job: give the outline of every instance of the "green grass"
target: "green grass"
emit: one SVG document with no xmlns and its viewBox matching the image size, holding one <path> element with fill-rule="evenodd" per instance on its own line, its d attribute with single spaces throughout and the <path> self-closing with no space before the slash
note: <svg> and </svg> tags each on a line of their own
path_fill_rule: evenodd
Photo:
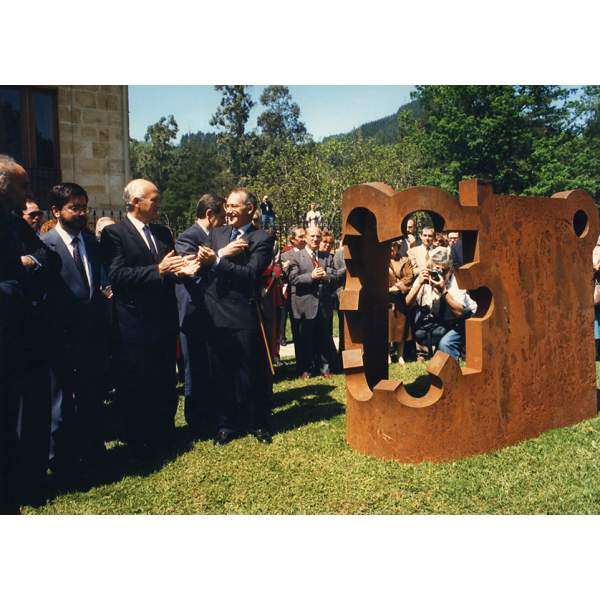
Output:
<svg viewBox="0 0 600 600">
<path fill-rule="evenodd" d="M 535 439 L 489 454 L 443 464 L 405 465 L 364 456 L 350 449 L 345 442 L 344 383 L 342 375 L 332 379 L 314 378 L 308 384 L 286 377 L 275 385 L 274 425 L 277 433 L 271 446 L 262 446 L 252 437 L 242 438 L 225 447 L 215 448 L 211 441 L 193 441 L 184 426 L 180 407 L 177 418 L 177 446 L 169 457 L 144 463 L 128 460 L 125 447 L 116 445 L 109 451 L 110 460 L 96 480 L 78 490 L 60 494 L 43 507 L 24 509 L 29 514 L 349 514 L 518 513 L 587 514 L 600 512 L 600 417 L 570 427 L 548 432 Z M 393 366 L 394 375 L 413 381 L 424 374 L 424 368 L 415 363 L 402 367 Z M 287 364 L 285 375 L 291 376 L 291 368 Z"/>
</svg>

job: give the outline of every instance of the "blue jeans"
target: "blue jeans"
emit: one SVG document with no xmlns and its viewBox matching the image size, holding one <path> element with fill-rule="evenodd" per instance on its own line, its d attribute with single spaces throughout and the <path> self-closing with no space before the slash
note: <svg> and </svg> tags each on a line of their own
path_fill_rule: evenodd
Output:
<svg viewBox="0 0 600 600">
<path fill-rule="evenodd" d="M 453 330 L 449 330 L 441 339 L 438 346 L 438 350 L 445 352 L 457 360 L 460 358 L 463 350 L 464 342 L 463 336 L 460 332 Z"/>
</svg>

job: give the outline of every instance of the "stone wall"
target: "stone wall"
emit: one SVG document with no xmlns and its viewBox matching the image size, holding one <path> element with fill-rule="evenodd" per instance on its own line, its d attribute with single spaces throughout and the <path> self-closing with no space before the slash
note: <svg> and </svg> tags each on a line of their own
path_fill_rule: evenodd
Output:
<svg viewBox="0 0 600 600">
<path fill-rule="evenodd" d="M 122 192 L 130 173 L 128 147 L 129 130 L 128 115 L 128 97 L 127 86 L 75 85 L 75 86 L 58 86 L 58 106 L 60 161 L 63 181 L 73 181 L 83 186 L 89 194 L 90 207 L 101 210 L 122 209 Z"/>
</svg>

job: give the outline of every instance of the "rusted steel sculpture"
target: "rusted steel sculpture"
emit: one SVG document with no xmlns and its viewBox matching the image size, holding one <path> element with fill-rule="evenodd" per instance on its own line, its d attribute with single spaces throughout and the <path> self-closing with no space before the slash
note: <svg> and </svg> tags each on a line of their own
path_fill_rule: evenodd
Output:
<svg viewBox="0 0 600 600">
<path fill-rule="evenodd" d="M 350 446 L 364 453 L 404 462 L 443 461 L 500 448 L 536 436 L 545 430 L 568 425 L 597 415 L 591 274 L 591 256 L 599 231 L 598 214 L 591 196 L 580 190 L 559 193 L 550 198 L 495 195 L 490 184 L 467 179 L 460 184 L 458 199 L 435 187 L 416 187 L 397 192 L 381 182 L 350 187 L 343 195 L 343 231 L 347 276 L 339 307 L 345 311 L 345 348 L 342 354 L 347 385 L 347 439 Z M 387 275 L 390 241 L 401 237 L 401 223 L 409 213 L 428 210 L 448 230 L 462 231 L 465 263 L 455 274 L 460 288 L 468 289 L 480 306 L 476 315 L 466 321 L 466 364 L 462 368 L 450 356 L 438 351 L 427 365 L 432 383 L 424 396 L 414 398 L 400 381 L 387 380 Z"/>
</svg>

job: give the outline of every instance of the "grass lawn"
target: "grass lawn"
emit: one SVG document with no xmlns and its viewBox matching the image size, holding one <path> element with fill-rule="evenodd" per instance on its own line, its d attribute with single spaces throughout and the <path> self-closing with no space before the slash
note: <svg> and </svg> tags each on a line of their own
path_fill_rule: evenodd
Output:
<svg viewBox="0 0 600 600">
<path fill-rule="evenodd" d="M 345 444 L 344 385 L 343 375 L 330 379 L 314 378 L 307 385 L 291 378 L 293 368 L 287 363 L 275 388 L 274 429 L 277 433 L 271 446 L 262 446 L 252 437 L 241 438 L 224 447 L 215 448 L 210 440 L 200 441 L 191 439 L 182 417 L 181 404 L 177 418 L 177 446 L 170 455 L 153 461 L 141 462 L 130 459 L 124 446 L 112 445 L 107 465 L 78 490 L 63 492 L 41 508 L 26 507 L 26 514 L 373 514 L 492 513 L 496 514 L 545 513 L 600 513 L 600 417 L 566 428 L 548 432 L 537 438 L 497 452 L 444 464 L 404 465 L 363 456 L 352 450 Z M 424 368 L 415 363 L 402 367 L 393 366 L 393 375 L 411 381 L 424 374 Z"/>
</svg>

